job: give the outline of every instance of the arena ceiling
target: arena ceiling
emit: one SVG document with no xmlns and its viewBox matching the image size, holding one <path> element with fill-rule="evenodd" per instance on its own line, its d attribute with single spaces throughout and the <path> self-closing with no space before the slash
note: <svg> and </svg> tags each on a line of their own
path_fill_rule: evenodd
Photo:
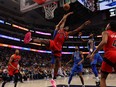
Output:
<svg viewBox="0 0 116 87">
<path fill-rule="evenodd" d="M 0 6 L 1 10 L 0 11 L 0 15 L 6 19 L 6 20 L 18 22 L 22 24 L 25 24 L 38 27 L 48 27 L 53 29 L 56 24 L 60 21 L 64 14 L 68 13 L 62 9 L 64 8 L 57 8 L 55 11 L 55 16 L 54 18 L 50 20 L 46 20 L 44 16 L 44 13 L 42 8 L 38 8 L 34 10 L 24 13 L 20 12 L 20 8 L 19 1 L 21 0 L 0 0 Z M 75 13 L 69 17 L 67 21 L 66 25 L 70 26 L 71 28 L 72 29 L 78 26 L 86 20 L 90 19 L 94 20 L 91 18 L 95 17 L 95 14 L 88 10 L 80 4 L 77 2 L 72 4 L 71 3 L 71 8 L 69 12 L 72 11 Z"/>
</svg>

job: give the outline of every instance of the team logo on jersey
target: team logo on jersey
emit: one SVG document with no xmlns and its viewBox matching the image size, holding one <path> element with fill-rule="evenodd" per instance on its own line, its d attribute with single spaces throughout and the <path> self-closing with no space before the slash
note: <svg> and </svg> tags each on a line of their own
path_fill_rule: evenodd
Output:
<svg viewBox="0 0 116 87">
<path fill-rule="evenodd" d="M 116 35 L 112 34 L 111 37 L 112 38 L 116 38 Z"/>
</svg>

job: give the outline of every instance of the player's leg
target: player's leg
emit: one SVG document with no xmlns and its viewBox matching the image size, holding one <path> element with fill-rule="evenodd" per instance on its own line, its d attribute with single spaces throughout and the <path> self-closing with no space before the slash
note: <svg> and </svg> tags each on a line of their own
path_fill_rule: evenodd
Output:
<svg viewBox="0 0 116 87">
<path fill-rule="evenodd" d="M 83 76 L 82 75 L 83 69 L 83 65 L 81 64 L 77 66 L 78 68 L 77 67 L 77 72 L 80 78 L 82 85 L 82 87 L 85 87 L 84 82 Z"/>
<path fill-rule="evenodd" d="M 35 39 L 33 39 L 32 42 L 35 42 L 41 44 L 46 44 L 44 45 L 48 46 L 50 45 L 50 41 L 48 40 Z"/>
<path fill-rule="evenodd" d="M 54 56 L 52 56 L 51 63 L 51 70 L 52 80 L 54 77 L 54 72 L 55 64 L 55 60 Z"/>
<path fill-rule="evenodd" d="M 106 80 L 109 73 L 113 71 L 112 67 L 113 69 L 113 67 L 108 64 L 107 63 L 103 61 L 102 63 L 101 70 L 101 75 L 100 86 L 102 87 L 106 87 Z"/>
<path fill-rule="evenodd" d="M 96 62 L 102 63 L 103 61 L 103 59 L 99 53 L 98 54 L 98 61 Z"/>
<path fill-rule="evenodd" d="M 29 44 L 27 43 L 34 42 L 41 44 L 45 44 L 46 46 L 50 46 L 50 40 L 42 40 L 38 38 L 33 38 L 31 32 L 27 32 L 29 33 L 26 33 L 24 39 L 24 43 Z"/>
<path fill-rule="evenodd" d="M 13 75 L 13 71 L 15 71 L 11 68 L 8 68 L 8 71 L 9 77 L 4 77 L 3 75 L 3 82 L 1 87 L 4 87 L 6 83 L 12 81 Z"/>
<path fill-rule="evenodd" d="M 59 70 L 58 71 L 60 76 L 63 77 L 64 77 L 62 70 L 61 60 L 59 63 Z"/>
<path fill-rule="evenodd" d="M 56 59 L 54 71 L 54 78 L 55 80 L 58 73 L 58 70 L 61 64 L 61 62 L 60 57 L 55 57 Z"/>
<path fill-rule="evenodd" d="M 82 84 L 82 87 L 85 87 L 84 82 L 83 75 L 82 77 L 82 72 L 78 73 L 79 76 Z"/>
<path fill-rule="evenodd" d="M 17 86 L 19 73 L 15 73 L 14 76 L 14 87 L 16 87 Z"/>
<path fill-rule="evenodd" d="M 101 72 L 101 78 L 100 83 L 100 87 L 106 87 L 106 80 L 109 73 Z"/>
<path fill-rule="evenodd" d="M 73 75 L 74 77 L 74 73 L 76 69 L 76 65 L 73 65 L 73 67 L 70 73 L 70 75 L 68 81 L 68 82 L 69 87 L 72 80 Z"/>
<path fill-rule="evenodd" d="M 97 62 L 98 55 L 96 54 L 95 53 L 94 59 L 91 63 L 91 67 L 94 74 L 96 78 L 96 82 L 100 82 L 100 80 L 98 76 L 98 71 L 96 66 Z"/>
</svg>

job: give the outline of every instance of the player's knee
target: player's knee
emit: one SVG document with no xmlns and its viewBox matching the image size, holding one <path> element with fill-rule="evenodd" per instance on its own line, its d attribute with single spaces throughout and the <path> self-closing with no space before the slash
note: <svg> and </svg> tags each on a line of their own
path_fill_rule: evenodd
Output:
<svg viewBox="0 0 116 87">
<path fill-rule="evenodd" d="M 108 75 L 108 73 L 101 73 L 101 79 L 106 79 Z"/>
</svg>

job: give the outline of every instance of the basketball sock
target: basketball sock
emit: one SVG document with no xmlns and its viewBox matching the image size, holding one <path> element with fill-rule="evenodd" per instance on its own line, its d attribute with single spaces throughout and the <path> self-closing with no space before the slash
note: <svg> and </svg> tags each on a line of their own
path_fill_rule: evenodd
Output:
<svg viewBox="0 0 116 87">
<path fill-rule="evenodd" d="M 54 69 L 52 69 L 51 76 L 52 74 L 52 80 L 54 77 Z"/>
</svg>

